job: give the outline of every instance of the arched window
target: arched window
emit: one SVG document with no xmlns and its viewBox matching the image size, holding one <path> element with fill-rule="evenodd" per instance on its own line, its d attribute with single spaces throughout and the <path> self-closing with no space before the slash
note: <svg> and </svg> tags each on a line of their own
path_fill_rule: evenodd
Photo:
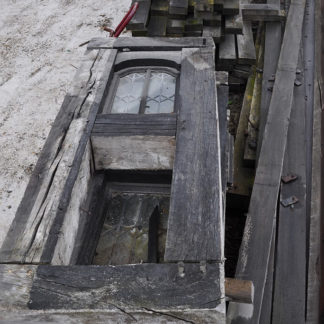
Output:
<svg viewBox="0 0 324 324">
<path fill-rule="evenodd" d="M 141 67 L 143 68 L 131 68 L 124 70 L 115 73 L 113 85 L 110 91 L 103 110 L 104 113 L 120 114 L 118 113 L 137 114 L 173 113 L 175 109 L 175 98 L 177 78 L 177 72 L 175 69 L 167 68 Z"/>
</svg>

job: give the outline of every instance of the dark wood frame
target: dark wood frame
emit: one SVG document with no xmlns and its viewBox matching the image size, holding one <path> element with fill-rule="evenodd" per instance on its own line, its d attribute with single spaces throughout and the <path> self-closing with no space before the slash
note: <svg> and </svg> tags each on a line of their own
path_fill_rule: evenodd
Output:
<svg viewBox="0 0 324 324">
<path fill-rule="evenodd" d="M 0 252 L 0 263 L 14 263 L 51 264 L 58 240 L 64 237 L 65 216 L 71 207 L 71 199 L 83 208 L 87 192 L 80 192 L 78 185 L 88 178 L 92 190 L 100 190 L 101 185 L 100 180 L 93 179 L 93 161 L 91 155 L 91 135 L 98 112 L 102 109 L 102 99 L 107 95 L 114 71 L 114 66 L 118 51 L 128 50 L 177 51 L 181 54 L 181 74 L 184 81 L 180 86 L 178 119 L 177 128 L 180 145 L 185 145 L 185 137 L 197 140 L 195 147 L 186 158 L 187 162 L 206 158 L 214 164 L 211 170 L 200 167 L 197 171 L 191 162 L 186 171 L 188 177 L 195 177 L 194 181 L 198 186 L 196 190 L 200 190 L 198 179 L 204 176 L 206 171 L 212 174 L 204 179 L 204 191 L 194 203 L 208 205 L 205 214 L 211 213 L 209 218 L 202 218 L 202 234 L 206 228 L 205 223 L 216 222 L 213 226 L 208 228 L 208 234 L 201 237 L 193 255 L 189 260 L 173 253 L 172 262 L 164 265 L 162 270 L 159 264 L 118 267 L 60 266 L 49 265 L 33 266 L 29 270 L 34 271 L 31 286 L 32 302 L 27 302 L 29 308 L 37 309 L 87 307 L 81 300 L 88 300 L 87 292 L 97 294 L 88 284 L 92 281 L 100 284 L 99 278 L 90 276 L 92 271 L 102 273 L 117 272 L 119 285 L 125 281 L 124 271 L 136 270 L 131 278 L 147 278 L 146 268 L 153 273 L 151 284 L 145 284 L 148 304 L 129 295 L 129 286 L 116 289 L 127 297 L 127 301 L 114 297 L 107 291 L 104 296 L 115 299 L 116 303 L 106 303 L 101 307 L 107 309 L 113 304 L 113 309 L 131 308 L 137 310 L 155 312 L 187 321 L 199 314 L 203 314 L 202 321 L 221 323 L 225 320 L 223 237 L 223 220 L 222 209 L 219 135 L 214 56 L 214 45 L 210 38 L 166 39 L 124 39 L 109 39 L 103 46 L 98 41 L 90 42 L 87 53 L 89 57 L 84 67 L 78 72 L 74 86 L 71 92 L 66 98 L 51 131 L 8 235 Z M 47 235 L 33 256 L 28 255 L 44 219 L 40 217 L 38 225 L 31 229 L 34 233 L 34 237 L 26 243 L 27 249 L 19 250 L 22 236 L 27 227 L 30 214 L 45 189 L 41 203 L 45 202 L 52 189 L 51 185 L 58 179 L 57 169 L 67 174 L 59 188 L 53 197 L 55 203 L 59 202 Z M 71 271 L 75 280 L 79 275 L 86 276 L 78 283 L 66 286 L 70 294 L 79 293 L 83 296 L 72 306 L 65 302 L 56 304 L 49 299 L 45 300 L 42 295 L 43 287 L 38 290 L 38 280 L 59 284 L 54 288 L 59 296 L 58 286 L 63 287 L 60 282 L 65 278 L 69 281 L 67 273 Z M 171 197 L 182 186 L 188 187 L 181 199 L 190 199 L 190 183 L 175 182 L 174 173 Z M 181 105 L 193 105 L 196 109 L 199 98 L 192 100 L 193 91 L 200 92 L 203 108 L 190 112 L 189 108 L 181 110 Z M 175 287 L 175 282 L 179 284 L 181 296 L 175 299 L 169 298 L 165 293 L 172 291 Z M 197 213 L 193 210 L 184 233 L 190 234 L 191 224 L 197 224 Z M 212 204 L 203 200 L 205 190 L 212 193 Z M 82 128 L 78 132 L 70 134 L 71 127 L 81 122 Z M 182 240 L 181 252 L 189 248 L 187 240 Z M 193 71 L 197 78 L 191 84 L 188 79 Z M 182 157 L 177 160 L 176 170 L 181 170 Z M 192 286 L 200 298 L 192 299 Z M 216 241 L 211 244 L 212 252 L 208 253 L 210 238 Z M 68 162 L 61 165 L 61 153 Z M 82 217 L 88 217 L 91 212 L 90 207 Z M 189 209 L 182 212 L 181 218 L 188 215 Z M 150 296 L 159 296 L 152 303 Z M 97 50 L 93 48 L 98 46 L 104 48 Z M 178 56 L 174 64 L 179 65 Z M 210 144 L 206 143 L 206 138 L 210 138 Z M 58 163 L 52 173 L 50 169 Z M 173 203 L 177 201 L 178 197 L 173 197 Z M 19 271 L 23 271 L 24 266 L 20 266 Z M 168 245 L 172 246 L 172 238 Z M 205 296 L 201 303 L 201 295 Z"/>
</svg>

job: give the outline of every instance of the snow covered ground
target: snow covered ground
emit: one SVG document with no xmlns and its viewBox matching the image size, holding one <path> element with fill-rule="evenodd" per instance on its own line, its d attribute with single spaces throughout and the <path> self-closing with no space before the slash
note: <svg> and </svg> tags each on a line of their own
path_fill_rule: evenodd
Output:
<svg viewBox="0 0 324 324">
<path fill-rule="evenodd" d="M 100 29 L 104 24 L 115 28 L 130 6 L 131 0 L 0 0 L 0 161 L 0 247 L 3 241 L 11 223 L 43 145 L 76 70 L 79 66 L 86 46 L 78 47 L 83 43 L 94 37 L 108 37 L 108 34 Z"/>
</svg>

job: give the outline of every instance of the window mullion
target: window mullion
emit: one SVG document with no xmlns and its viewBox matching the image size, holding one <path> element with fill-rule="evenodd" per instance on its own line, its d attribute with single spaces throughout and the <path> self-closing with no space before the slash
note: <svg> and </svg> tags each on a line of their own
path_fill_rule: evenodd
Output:
<svg viewBox="0 0 324 324">
<path fill-rule="evenodd" d="M 143 114 L 145 113 L 146 105 L 146 101 L 148 92 L 149 82 L 150 84 L 151 69 L 148 69 L 146 75 L 145 83 L 143 89 L 142 95 L 141 97 L 141 101 L 140 105 L 139 114 Z"/>
</svg>

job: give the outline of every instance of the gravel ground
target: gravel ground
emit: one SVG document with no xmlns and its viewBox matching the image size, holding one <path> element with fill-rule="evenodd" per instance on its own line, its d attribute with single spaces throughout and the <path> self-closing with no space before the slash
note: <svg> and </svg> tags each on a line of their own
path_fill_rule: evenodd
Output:
<svg viewBox="0 0 324 324">
<path fill-rule="evenodd" d="M 104 25 L 116 27 L 130 6 L 131 0 L 78 0 L 1 0 L 0 31 L 0 168 L 0 245 L 1 245 L 12 221 L 38 157 L 53 122 L 76 70 L 80 64 L 85 48 L 78 46 L 94 37 L 107 37 L 107 33 L 100 29 Z"/>
</svg>

